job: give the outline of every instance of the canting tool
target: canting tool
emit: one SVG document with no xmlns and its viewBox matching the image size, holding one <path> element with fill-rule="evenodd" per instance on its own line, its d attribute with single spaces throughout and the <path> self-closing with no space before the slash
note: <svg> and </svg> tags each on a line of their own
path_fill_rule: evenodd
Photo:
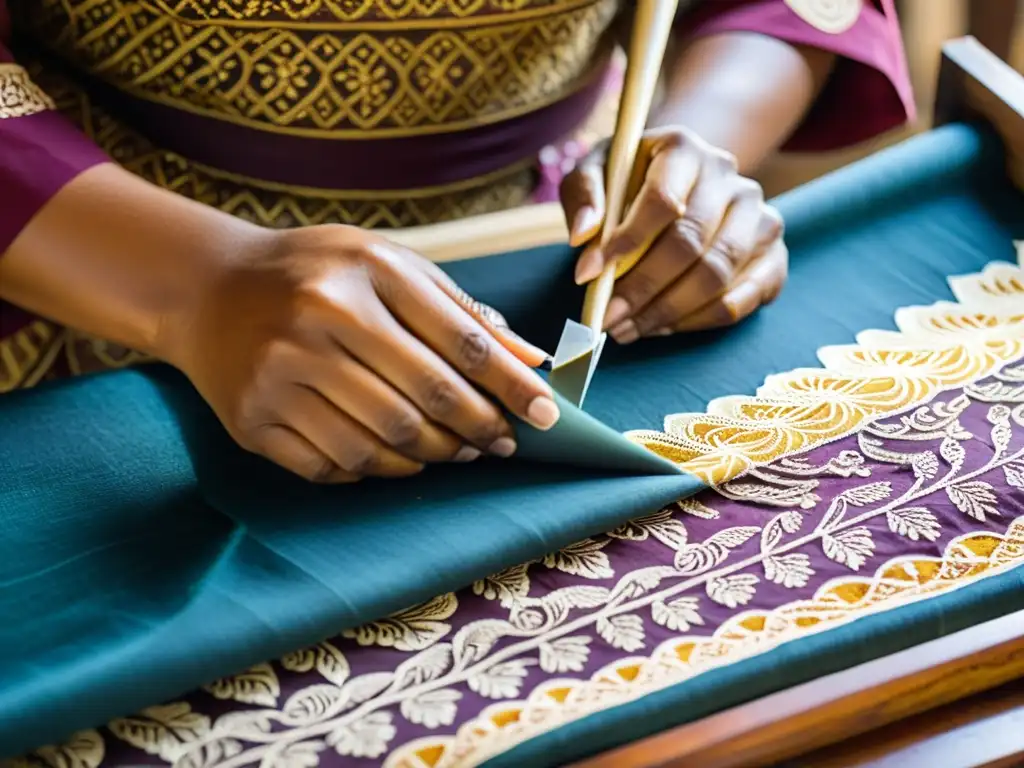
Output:
<svg viewBox="0 0 1024 768">
<path fill-rule="evenodd" d="M 615 129 L 606 163 L 605 177 L 606 211 L 599 242 L 600 247 L 604 247 L 624 215 L 634 164 L 657 86 L 668 41 L 679 0 L 638 0 L 634 18 L 624 84 Z M 600 276 L 588 284 L 580 323 L 568 319 L 551 364 L 550 383 L 555 390 L 576 405 L 582 405 L 605 343 L 604 319 L 618 273 L 619 263 L 606 263 Z"/>
</svg>

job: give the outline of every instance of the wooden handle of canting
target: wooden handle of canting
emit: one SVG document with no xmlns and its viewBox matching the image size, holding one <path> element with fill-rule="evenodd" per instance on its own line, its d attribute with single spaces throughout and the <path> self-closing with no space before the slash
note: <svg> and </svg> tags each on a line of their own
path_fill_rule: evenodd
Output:
<svg viewBox="0 0 1024 768">
<path fill-rule="evenodd" d="M 626 195 L 639 147 L 659 81 L 665 53 L 679 0 L 637 0 L 624 84 L 614 133 L 608 155 L 605 174 L 606 212 L 600 239 L 601 246 L 606 244 L 611 234 L 620 223 L 627 203 Z M 597 333 L 601 333 L 608 304 L 612 296 L 616 275 L 616 263 L 605 264 L 602 274 L 588 285 L 583 309 L 582 322 Z"/>
</svg>

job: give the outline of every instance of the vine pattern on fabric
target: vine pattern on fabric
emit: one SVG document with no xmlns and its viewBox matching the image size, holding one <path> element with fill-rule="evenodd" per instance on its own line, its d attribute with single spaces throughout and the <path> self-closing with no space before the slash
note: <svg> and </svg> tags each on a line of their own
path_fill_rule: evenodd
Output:
<svg viewBox="0 0 1024 768">
<path fill-rule="evenodd" d="M 24 68 L 16 64 L 0 63 L 0 120 L 23 117 L 54 109 L 55 105 L 50 97 L 37 85 L 33 82 Z"/>
<path fill-rule="evenodd" d="M 741 472 L 704 493 L 533 562 L 512 567 L 472 585 L 212 684 L 182 701 L 157 706 L 25 757 L 18 766 L 99 768 L 104 762 L 216 768 L 337 765 L 400 768 L 473 766 L 545 732 L 815 633 L 955 590 L 1024 564 L 1024 292 L 1024 268 L 993 263 L 983 273 L 950 280 L 958 301 L 897 312 L 898 333 L 861 333 L 857 349 L 836 356 L 859 361 L 855 373 L 804 371 L 806 387 L 796 390 L 807 417 L 801 441 L 789 436 L 786 450 L 769 462 L 757 461 L 764 437 L 731 443 L 753 449 Z M 808 405 L 816 398 L 847 419 L 868 401 L 873 409 L 843 431 Z M 761 435 L 760 410 L 747 410 L 750 421 L 729 426 L 738 434 Z"/>
<path fill-rule="evenodd" d="M 472 15 L 467 3 L 423 3 L 423 10 L 447 8 L 450 13 L 422 27 L 392 10 L 407 3 L 376 3 L 378 23 L 365 29 L 350 21 L 349 3 L 213 2 L 140 3 L 123 0 L 34 0 L 32 11 L 21 14 L 36 38 L 86 71 L 139 98 L 264 131 L 332 140 L 364 140 L 451 132 L 515 117 L 561 100 L 581 87 L 592 74 L 619 0 L 591 0 L 538 4 L 527 14 L 516 12 L 524 2 L 489 4 L 492 12 L 469 26 L 450 22 Z M 216 14 L 217 23 L 200 24 L 180 16 L 186 9 L 194 16 Z"/>
</svg>

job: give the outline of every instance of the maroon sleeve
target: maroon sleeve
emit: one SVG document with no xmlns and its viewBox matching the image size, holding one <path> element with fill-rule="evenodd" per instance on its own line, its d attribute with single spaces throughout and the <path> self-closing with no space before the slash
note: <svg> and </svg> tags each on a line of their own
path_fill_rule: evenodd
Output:
<svg viewBox="0 0 1024 768">
<path fill-rule="evenodd" d="M 744 32 L 766 35 L 798 45 L 804 45 L 834 52 L 839 58 L 833 74 L 803 122 L 784 148 L 793 151 L 826 151 L 855 144 L 916 119 L 916 110 L 894 0 L 713 0 L 701 4 L 680 20 L 684 35 L 693 37 L 732 32 Z"/>
<path fill-rule="evenodd" d="M 34 83 L 25 69 L 16 62 L 8 47 L 10 26 L 4 0 L 0 0 L 0 255 L 4 252 L 36 213 L 70 180 L 88 168 L 109 160 L 101 150 L 56 111 L 52 99 Z"/>
</svg>

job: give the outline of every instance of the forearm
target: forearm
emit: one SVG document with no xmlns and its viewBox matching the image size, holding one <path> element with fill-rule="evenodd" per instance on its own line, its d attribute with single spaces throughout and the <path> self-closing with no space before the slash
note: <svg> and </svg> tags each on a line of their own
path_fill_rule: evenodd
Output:
<svg viewBox="0 0 1024 768">
<path fill-rule="evenodd" d="M 110 163 L 91 168 L 70 181 L 35 215 L 0 258 L 0 298 L 79 330 L 158 356 L 173 357 L 177 326 L 196 300 L 200 286 L 216 279 L 219 269 L 264 237 L 261 229 L 158 188 Z"/>
<path fill-rule="evenodd" d="M 737 158 L 741 174 L 751 175 L 768 156 L 780 147 L 799 124 L 829 76 L 835 60 L 834 54 L 817 49 L 797 46 L 762 35 L 730 32 L 700 38 L 679 51 L 666 62 L 666 84 L 664 97 L 652 115 L 651 127 L 681 125 L 690 128 L 711 144 L 733 153 Z"/>
</svg>

